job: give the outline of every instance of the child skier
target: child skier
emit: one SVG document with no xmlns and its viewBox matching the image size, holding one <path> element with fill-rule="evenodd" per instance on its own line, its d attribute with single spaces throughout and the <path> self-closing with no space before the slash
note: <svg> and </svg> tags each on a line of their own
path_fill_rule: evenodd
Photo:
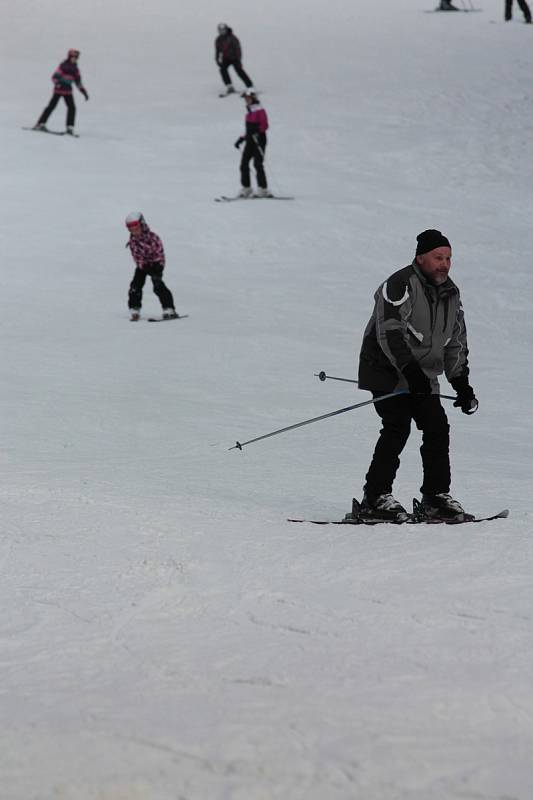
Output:
<svg viewBox="0 0 533 800">
<path fill-rule="evenodd" d="M 268 188 L 266 176 L 264 169 L 264 160 L 267 141 L 266 132 L 269 126 L 267 114 L 260 104 L 253 89 L 246 89 L 242 95 L 246 104 L 246 112 L 245 119 L 246 133 L 235 142 L 234 146 L 238 149 L 244 141 L 245 145 L 240 164 L 241 180 L 241 189 L 239 193 L 240 197 L 248 198 L 254 196 L 250 180 L 250 162 L 253 158 L 258 187 L 255 197 L 273 197 Z"/>
<path fill-rule="evenodd" d="M 52 76 L 54 84 L 54 91 L 48 106 L 44 109 L 34 129 L 47 132 L 46 123 L 62 96 L 67 106 L 66 133 L 73 136 L 76 111 L 72 88 L 74 83 L 87 101 L 89 96 L 82 83 L 81 76 L 77 63 L 81 52 L 75 49 L 70 49 L 66 60 L 62 62 Z"/>
<path fill-rule="evenodd" d="M 141 212 L 135 212 L 128 215 L 125 222 L 130 234 L 130 239 L 126 246 L 130 248 L 136 267 L 134 275 L 129 288 L 128 304 L 131 322 L 139 320 L 142 303 L 143 289 L 147 276 L 151 277 L 154 292 L 161 303 L 163 314 L 163 319 L 174 319 L 178 317 L 174 307 L 173 295 L 163 281 L 162 276 L 165 264 L 165 257 L 163 245 L 160 238 L 150 229 Z"/>
</svg>

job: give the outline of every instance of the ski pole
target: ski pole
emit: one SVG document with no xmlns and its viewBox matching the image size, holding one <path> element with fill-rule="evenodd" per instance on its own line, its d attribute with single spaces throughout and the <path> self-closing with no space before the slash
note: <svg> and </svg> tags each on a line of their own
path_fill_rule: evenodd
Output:
<svg viewBox="0 0 533 800">
<path fill-rule="evenodd" d="M 259 143 L 259 140 L 257 134 L 253 134 L 252 136 L 254 143 L 260 154 L 264 163 L 266 159 L 265 152 Z M 270 176 L 272 177 L 272 181 L 276 187 L 279 187 L 278 181 L 277 181 L 275 176 L 272 171 L 270 161 L 268 167 Z"/>
<path fill-rule="evenodd" d="M 320 381 L 324 381 L 327 379 L 346 382 L 355 384 L 359 384 L 357 380 L 349 379 L 327 375 L 323 370 L 319 374 L 315 373 L 314 376 L 319 377 Z M 439 397 L 445 399 L 455 400 L 458 398 L 455 396 L 446 395 L 442 394 L 438 394 Z"/>
<path fill-rule="evenodd" d="M 238 440 L 235 445 L 227 449 L 229 450 L 236 449 L 242 450 L 244 446 L 297 428 L 343 413 L 399 395 L 407 394 L 407 391 L 400 391 L 391 393 L 356 404 L 352 405 L 309 419 L 271 432 L 241 443 Z"/>
<path fill-rule="evenodd" d="M 314 373 L 314 376 L 319 378 L 321 382 L 327 379 L 345 382 L 356 384 L 359 382 L 358 381 L 351 379 L 344 378 L 327 375 L 325 371 L 322 371 L 318 373 Z"/>
<path fill-rule="evenodd" d="M 260 154 L 262 159 L 265 160 L 265 155 L 264 151 L 261 146 L 260 147 L 259 140 L 257 134 L 252 134 L 252 138 L 256 147 Z"/>
</svg>

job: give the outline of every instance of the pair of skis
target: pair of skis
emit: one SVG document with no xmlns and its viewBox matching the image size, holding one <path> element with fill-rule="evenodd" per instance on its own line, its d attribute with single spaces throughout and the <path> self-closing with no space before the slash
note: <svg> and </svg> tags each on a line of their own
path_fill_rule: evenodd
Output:
<svg viewBox="0 0 533 800">
<path fill-rule="evenodd" d="M 288 196 L 272 195 L 261 197 L 262 196 L 253 195 L 249 197 L 243 197 L 239 195 L 235 196 L 228 196 L 222 195 L 214 198 L 215 202 L 223 203 L 224 202 L 231 202 L 243 200 L 255 200 L 259 199 L 261 200 L 265 199 L 276 200 L 294 200 L 294 196 Z"/>
<path fill-rule="evenodd" d="M 165 322 L 174 320 L 178 320 L 186 318 L 190 315 L 187 314 L 183 314 L 170 317 L 150 317 L 146 318 L 146 321 L 154 323 L 155 322 Z M 136 322 L 140 321 L 139 317 L 138 319 L 132 319 L 129 321 Z"/>
<path fill-rule="evenodd" d="M 493 515 L 480 517 L 465 513 L 453 518 L 429 517 L 424 514 L 419 500 L 413 499 L 413 513 L 402 515 L 394 519 L 388 519 L 366 516 L 362 513 L 360 504 L 354 498 L 351 514 L 347 514 L 343 520 L 321 520 L 298 518 L 288 518 L 288 522 L 309 523 L 319 525 L 325 525 L 329 524 L 342 525 L 415 524 L 442 524 L 453 525 L 484 522 L 508 518 L 509 510 L 505 509 Z"/>
<path fill-rule="evenodd" d="M 242 97 L 244 90 L 234 90 L 232 91 L 225 91 L 218 93 L 218 97 L 221 98 L 232 96 Z M 261 90 L 254 90 L 254 94 L 257 96 L 263 93 Z"/>
<path fill-rule="evenodd" d="M 434 9 L 429 9 L 425 10 L 425 13 L 432 13 L 436 12 L 449 13 L 453 14 L 455 11 L 469 13 L 482 11 L 484 9 L 473 7 L 456 7 L 453 9 L 445 9 L 438 7 Z"/>
<path fill-rule="evenodd" d="M 75 138 L 79 138 L 79 134 L 73 133 L 69 133 L 66 131 L 58 131 L 46 129 L 47 130 L 40 129 L 33 127 L 24 127 L 23 125 L 22 129 L 36 132 L 41 133 L 60 136 L 69 136 Z"/>
<path fill-rule="evenodd" d="M 149 322 L 163 322 L 182 319 L 186 318 L 190 315 L 186 314 L 181 314 L 183 315 L 178 315 L 170 317 L 151 317 L 147 318 L 148 323 Z"/>
</svg>

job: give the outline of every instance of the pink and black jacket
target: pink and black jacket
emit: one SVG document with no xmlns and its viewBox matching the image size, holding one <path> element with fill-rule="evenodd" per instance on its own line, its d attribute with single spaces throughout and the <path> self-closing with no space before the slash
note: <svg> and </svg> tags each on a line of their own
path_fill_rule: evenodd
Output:
<svg viewBox="0 0 533 800">
<path fill-rule="evenodd" d="M 247 140 L 253 139 L 253 137 L 259 135 L 264 140 L 269 126 L 268 117 L 264 108 L 258 103 L 254 103 L 248 107 L 245 118 L 246 132 L 246 136 Z"/>
<path fill-rule="evenodd" d="M 84 92 L 84 88 L 82 84 L 81 75 L 77 65 L 68 59 L 60 64 L 52 76 L 52 80 L 54 84 L 54 94 L 65 95 L 72 95 L 72 89 L 74 83 L 80 91 Z"/>
<path fill-rule="evenodd" d="M 151 231 L 144 219 L 141 221 L 142 231 L 141 235 L 137 237 L 131 234 L 128 244 L 133 258 L 138 269 L 147 270 L 153 267 L 159 267 L 163 269 L 165 265 L 165 255 L 162 242 L 158 235 Z"/>
</svg>

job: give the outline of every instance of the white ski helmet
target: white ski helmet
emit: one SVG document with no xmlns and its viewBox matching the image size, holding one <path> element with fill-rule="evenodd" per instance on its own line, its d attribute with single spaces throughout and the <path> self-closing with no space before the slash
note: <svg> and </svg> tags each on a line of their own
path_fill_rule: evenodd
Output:
<svg viewBox="0 0 533 800">
<path fill-rule="evenodd" d="M 219 23 L 217 26 L 218 33 L 221 34 L 221 35 L 226 33 L 228 29 L 228 25 L 225 23 Z"/>
<path fill-rule="evenodd" d="M 125 224 L 127 228 L 138 227 L 136 226 L 145 224 L 144 218 L 141 212 L 133 212 L 127 215 L 125 220 Z"/>
</svg>

